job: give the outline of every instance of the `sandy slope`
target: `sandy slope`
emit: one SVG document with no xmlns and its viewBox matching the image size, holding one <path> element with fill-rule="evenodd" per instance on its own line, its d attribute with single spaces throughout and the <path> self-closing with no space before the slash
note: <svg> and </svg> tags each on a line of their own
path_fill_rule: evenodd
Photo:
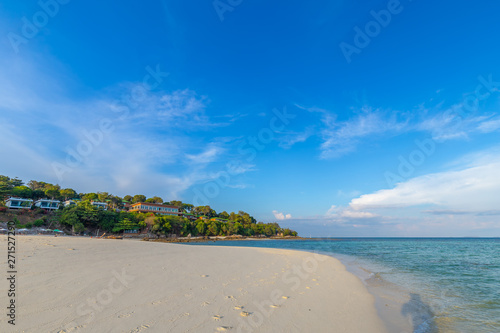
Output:
<svg viewBox="0 0 500 333">
<path fill-rule="evenodd" d="M 384 325 L 377 316 L 372 297 L 358 279 L 346 271 L 343 265 L 336 259 L 304 252 L 253 248 L 195 246 L 146 242 L 65 237 L 17 236 L 18 242 L 18 302 L 16 326 L 8 325 L 4 313 L 0 318 L 0 332 L 221 332 L 385 332 Z M 7 281 L 3 278 L 0 284 L 1 308 L 7 307 Z M 1 236 L 1 253 L 6 254 L 6 237 Z M 6 271 L 6 255 L 2 255 L 2 270 Z"/>
</svg>

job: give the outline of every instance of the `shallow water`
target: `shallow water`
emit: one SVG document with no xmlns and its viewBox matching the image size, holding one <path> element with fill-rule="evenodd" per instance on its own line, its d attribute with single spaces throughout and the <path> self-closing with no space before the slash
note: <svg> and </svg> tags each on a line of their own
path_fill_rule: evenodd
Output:
<svg viewBox="0 0 500 333">
<path fill-rule="evenodd" d="M 454 238 L 365 238 L 355 239 L 270 240 L 266 241 L 222 241 L 199 244 L 202 245 L 265 247 L 292 249 L 319 252 L 332 255 L 340 259 L 350 271 L 358 275 L 379 298 L 391 299 L 403 318 L 409 321 L 414 333 L 443 332 L 500 332 L 500 239 Z"/>
</svg>

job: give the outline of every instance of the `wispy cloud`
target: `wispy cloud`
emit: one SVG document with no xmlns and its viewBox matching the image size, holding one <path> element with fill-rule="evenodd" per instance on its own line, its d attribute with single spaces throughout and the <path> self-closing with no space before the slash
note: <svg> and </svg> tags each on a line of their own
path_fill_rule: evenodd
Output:
<svg viewBox="0 0 500 333">
<path fill-rule="evenodd" d="M 0 62 L 8 69 L 0 75 L 0 99 L 0 137 L 4 143 L 0 149 L 3 156 L 17 156 L 2 163 L 1 173 L 28 179 L 34 178 L 56 183 L 82 191 L 106 190 L 119 194 L 142 193 L 148 195 L 159 195 L 169 199 L 179 198 L 190 186 L 210 180 L 216 170 L 213 166 L 221 161 L 231 141 L 213 136 L 211 142 L 207 143 L 193 132 L 210 130 L 221 125 L 211 119 L 205 112 L 210 99 L 189 89 L 166 90 L 164 86 L 150 91 L 137 83 L 125 82 L 75 99 L 66 75 L 58 66 L 49 66 L 42 72 L 29 61 L 14 65 L 22 60 L 15 60 L 8 67 L 6 58 Z M 108 122 L 111 130 L 97 134 L 101 121 Z M 253 166 L 239 165 L 235 174 L 242 174 L 251 170 Z M 54 170 L 54 162 L 65 167 L 62 178 Z M 83 151 L 76 163 L 71 152 Z M 51 70 L 57 70 L 58 77 L 50 75 Z M 68 158 L 74 162 L 68 166 Z"/>
<path fill-rule="evenodd" d="M 483 133 L 489 133 L 494 132 L 500 130 L 500 118 L 496 117 L 496 118 L 489 120 L 483 122 L 479 124 L 478 128 L 477 126 L 478 131 L 482 132 Z"/>
<path fill-rule="evenodd" d="M 350 207 L 339 207 L 332 205 L 326 213 L 325 217 L 329 219 L 337 219 L 337 221 L 341 221 L 345 222 L 349 220 L 356 219 L 354 220 L 363 219 L 371 219 L 377 217 L 377 215 L 373 213 L 357 210 L 355 210 Z"/>
<path fill-rule="evenodd" d="M 279 145 L 281 148 L 288 149 L 292 148 L 295 144 L 299 143 L 304 142 L 314 134 L 314 128 L 313 126 L 309 126 L 302 132 L 295 132 L 281 133 L 281 135 L 279 141 L 280 141 Z"/>
<path fill-rule="evenodd" d="M 392 189 L 384 189 L 371 194 L 366 194 L 354 199 L 350 203 L 350 207 L 357 210 L 413 207 L 417 206 L 430 205 L 440 210 L 467 211 L 491 211 L 498 208 L 498 198 L 500 194 L 500 177 L 497 176 L 500 169 L 500 155 L 496 150 L 475 155 L 475 159 L 470 161 L 461 168 L 457 167 L 453 170 L 420 176 L 398 184 Z"/>
<path fill-rule="evenodd" d="M 355 150 L 356 146 L 365 138 L 373 136 L 390 135 L 394 135 L 400 133 L 408 128 L 409 123 L 406 115 L 395 112 L 388 112 L 381 110 L 364 107 L 353 118 L 343 121 L 337 121 L 336 117 L 330 114 L 324 114 L 322 120 L 325 127 L 322 131 L 322 136 L 324 141 L 321 146 L 321 158 L 327 158 L 338 157 Z"/>
<path fill-rule="evenodd" d="M 223 149 L 219 147 L 215 146 L 209 146 L 202 152 L 198 154 L 185 154 L 186 158 L 196 164 L 207 164 L 212 162 L 216 160 L 219 155 L 223 152 Z"/>
<path fill-rule="evenodd" d="M 493 216 L 500 215 L 500 210 L 490 210 L 479 212 L 472 211 L 454 210 L 435 209 L 433 210 L 426 210 L 422 212 L 425 213 L 435 215 L 466 215 L 485 216 Z"/>
<path fill-rule="evenodd" d="M 321 138 L 320 155 L 322 159 L 338 158 L 356 151 L 357 147 L 412 132 L 421 132 L 438 142 L 469 139 L 474 135 L 494 132 L 500 130 L 500 121 L 495 113 L 480 112 L 479 110 L 467 111 L 467 106 L 462 102 L 448 106 L 444 106 L 444 101 L 431 106 L 421 105 L 412 110 L 393 110 L 383 109 L 366 105 L 360 108 L 352 108 L 352 113 L 350 117 L 342 119 L 333 111 L 315 107 L 295 106 L 320 116 L 320 121 L 315 124 L 318 128 L 316 133 L 305 132 L 310 136 L 316 134 Z M 283 146 L 288 148 L 287 141 L 284 141 Z M 297 133 L 298 140 L 304 138 Z M 290 140 L 291 146 L 294 142 L 292 136 Z"/>
</svg>

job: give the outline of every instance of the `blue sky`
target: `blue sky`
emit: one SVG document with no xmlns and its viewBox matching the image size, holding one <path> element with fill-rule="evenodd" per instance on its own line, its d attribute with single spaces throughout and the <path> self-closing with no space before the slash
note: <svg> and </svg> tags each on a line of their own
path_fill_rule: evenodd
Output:
<svg viewBox="0 0 500 333">
<path fill-rule="evenodd" d="M 500 3 L 490 1 L 472 4 L 448 1 L 314 1 L 195 1 L 187 2 L 160 0 L 139 2 L 44 0 L 40 1 L 3 1 L 0 5 L 0 88 L 0 174 L 56 183 L 82 192 L 107 191 L 117 195 L 142 194 L 212 206 L 216 211 L 247 211 L 263 222 L 276 221 L 309 236 L 500 236 L 500 156 L 499 133 L 500 76 L 498 36 Z"/>
</svg>

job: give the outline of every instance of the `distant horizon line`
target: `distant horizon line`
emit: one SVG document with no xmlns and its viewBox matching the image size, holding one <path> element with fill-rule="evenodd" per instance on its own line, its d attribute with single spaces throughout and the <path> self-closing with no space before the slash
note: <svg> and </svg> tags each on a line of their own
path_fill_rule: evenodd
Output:
<svg viewBox="0 0 500 333">
<path fill-rule="evenodd" d="M 420 236 L 412 237 L 390 236 L 380 236 L 376 237 L 370 236 L 356 236 L 322 237 L 308 237 L 298 236 L 304 239 L 465 239 L 463 238 L 472 239 L 478 239 L 476 238 L 485 239 L 500 239 L 500 236 L 493 236 L 495 237 L 487 236 Z"/>
</svg>

